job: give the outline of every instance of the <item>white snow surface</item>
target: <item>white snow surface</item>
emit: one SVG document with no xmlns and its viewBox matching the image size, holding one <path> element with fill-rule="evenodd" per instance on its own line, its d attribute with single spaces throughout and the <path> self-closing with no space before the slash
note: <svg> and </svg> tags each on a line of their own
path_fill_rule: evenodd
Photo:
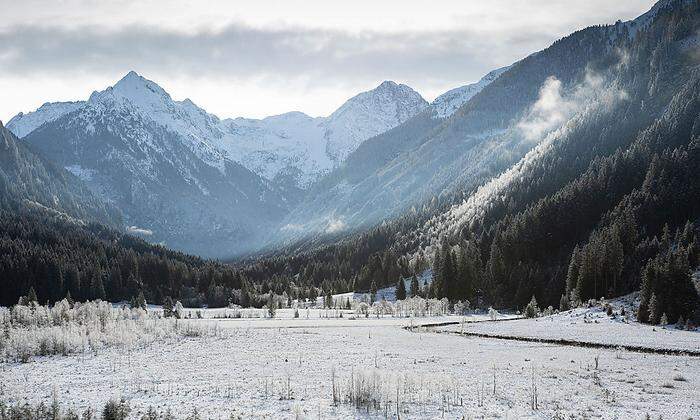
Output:
<svg viewBox="0 0 700 420">
<path fill-rule="evenodd" d="M 75 356 L 40 357 L 29 363 L 2 363 L 3 399 L 8 403 L 45 401 L 48 405 L 55 392 L 65 408 L 83 409 L 90 406 L 99 411 L 108 398 L 124 398 L 132 409 L 131 416 L 138 419 L 151 405 L 162 412 L 168 406 L 179 419 L 190 414 L 195 406 L 202 418 L 226 418 L 230 413 L 246 418 L 395 418 L 397 388 L 402 418 L 642 418 L 648 413 L 653 418 L 689 418 L 700 412 L 700 366 L 697 358 L 509 341 L 435 333 L 422 328 L 402 329 L 413 322 L 480 321 L 483 316 L 406 319 L 400 318 L 317 319 L 321 311 L 312 311 L 308 320 L 302 310 L 301 318 L 267 319 L 218 320 L 222 332 L 216 337 L 158 341 L 145 347 L 103 349 L 98 352 Z M 342 398 L 351 380 L 370 382 L 373 394 L 381 398 L 380 410 L 358 409 L 346 402 L 332 404 L 333 375 Z M 518 327 L 522 334 L 536 322 L 553 323 L 544 319 L 537 321 L 514 321 L 467 324 L 465 328 Z M 533 384 L 537 387 L 538 405 L 536 411 L 531 405 Z M 180 322 L 213 322 L 209 320 Z"/>
<path fill-rule="evenodd" d="M 461 106 L 467 102 L 512 66 L 507 66 L 491 71 L 477 82 L 463 86 L 450 90 L 439 96 L 431 103 L 431 108 L 435 111 L 433 117 L 443 119 L 448 117 L 458 110 Z"/>
<path fill-rule="evenodd" d="M 82 106 L 85 102 L 55 102 L 51 103 L 46 103 L 33 112 L 25 113 L 20 113 L 7 122 L 7 128 L 16 136 L 21 139 L 31 132 L 45 123 L 53 121 L 62 116 L 77 109 Z"/>
<path fill-rule="evenodd" d="M 687 331 L 678 329 L 673 326 L 653 326 L 636 322 L 630 314 L 629 320 L 620 314 L 620 303 L 613 301 L 614 315 L 609 317 L 601 305 L 590 308 L 578 308 L 549 316 L 505 322 L 470 324 L 463 331 L 498 336 L 521 337 L 541 339 L 560 339 L 590 343 L 597 343 L 615 346 L 625 346 L 663 349 L 700 351 L 700 331 Z M 460 326 L 450 326 L 441 329 L 445 331 L 459 331 Z"/>
</svg>

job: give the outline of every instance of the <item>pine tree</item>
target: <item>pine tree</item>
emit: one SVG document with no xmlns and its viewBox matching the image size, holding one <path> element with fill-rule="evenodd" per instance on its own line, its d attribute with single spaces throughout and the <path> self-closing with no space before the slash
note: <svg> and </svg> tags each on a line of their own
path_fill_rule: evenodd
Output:
<svg viewBox="0 0 700 420">
<path fill-rule="evenodd" d="M 267 305 L 268 313 L 272 319 L 275 317 L 277 308 L 277 304 L 274 298 L 274 294 L 271 290 L 268 295 L 267 301 Z"/>
<path fill-rule="evenodd" d="M 506 279 L 506 266 L 501 249 L 496 240 L 494 240 L 491 246 L 489 258 L 486 270 L 486 275 L 487 283 L 484 291 L 489 302 L 495 305 L 499 299 L 501 299 L 503 295 L 501 292 L 501 286 Z"/>
<path fill-rule="evenodd" d="M 436 249 L 433 261 L 433 265 L 432 280 L 429 291 L 430 297 L 435 297 L 439 296 L 442 292 L 443 274 L 442 275 L 443 263 L 442 264 L 443 257 L 439 249 Z"/>
<path fill-rule="evenodd" d="M 580 251 L 578 245 L 576 245 L 572 253 L 567 273 L 566 286 L 566 293 L 571 296 L 577 285 L 579 275 L 580 261 Z"/>
<path fill-rule="evenodd" d="M 661 306 L 656 296 L 656 294 L 652 294 L 651 298 L 649 302 L 649 323 L 656 325 L 660 322 L 661 314 Z"/>
<path fill-rule="evenodd" d="M 27 297 L 27 304 L 29 304 L 33 302 L 38 304 L 38 300 L 34 287 L 32 287 L 34 286 L 30 287 Z"/>
<path fill-rule="evenodd" d="M 143 291 L 140 291 L 137 297 L 136 298 L 134 303 L 138 308 L 147 309 L 147 304 Z"/>
<path fill-rule="evenodd" d="M 404 279 L 400 278 L 397 283 L 396 287 L 395 296 L 397 300 L 405 300 L 406 298 L 406 292 Z"/>
<path fill-rule="evenodd" d="M 564 295 L 563 293 L 560 299 L 559 310 L 562 311 L 566 311 L 570 309 L 570 305 L 568 297 L 566 293 Z"/>
</svg>

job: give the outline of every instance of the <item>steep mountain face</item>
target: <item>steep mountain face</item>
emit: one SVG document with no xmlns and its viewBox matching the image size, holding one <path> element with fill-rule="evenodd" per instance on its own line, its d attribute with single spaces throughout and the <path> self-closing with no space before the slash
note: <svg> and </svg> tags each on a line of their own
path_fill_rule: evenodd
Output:
<svg viewBox="0 0 700 420">
<path fill-rule="evenodd" d="M 40 156 L 20 141 L 0 123 L 0 209 L 15 210 L 19 207 L 32 207 L 88 222 L 99 222 L 113 226 L 120 226 L 121 215 L 118 210 L 97 198 L 74 176 Z"/>
<path fill-rule="evenodd" d="M 406 85 L 400 85 L 386 80 L 378 87 L 371 91 L 361 93 L 349 100 L 320 124 L 324 129 L 324 136 L 327 140 L 326 151 L 336 164 L 341 162 L 365 140 L 399 125 L 419 113 L 428 106 L 427 102 L 416 92 Z"/>
<path fill-rule="evenodd" d="M 425 109 L 429 105 L 419 94 L 407 86 L 387 81 L 372 90 L 361 93 L 350 99 L 328 117 L 313 118 L 299 112 L 292 112 L 259 120 L 238 118 L 223 120 L 221 124 L 222 135 L 217 143 L 229 156 L 267 179 L 275 181 L 283 185 L 306 188 L 322 175 L 339 166 L 365 140 L 399 125 Z"/>
<path fill-rule="evenodd" d="M 132 232 L 146 235 L 150 241 L 163 242 L 172 247 L 210 256 L 228 256 L 247 249 L 255 242 L 258 234 L 280 219 L 290 205 L 284 193 L 265 180 L 229 159 L 211 144 L 211 135 L 218 120 L 198 108 L 189 101 L 175 102 L 158 86 L 132 72 L 111 88 L 95 93 L 80 107 L 40 126 L 25 137 L 25 141 L 56 163 L 72 172 L 89 186 L 98 196 L 122 210 L 127 224 Z"/>
</svg>

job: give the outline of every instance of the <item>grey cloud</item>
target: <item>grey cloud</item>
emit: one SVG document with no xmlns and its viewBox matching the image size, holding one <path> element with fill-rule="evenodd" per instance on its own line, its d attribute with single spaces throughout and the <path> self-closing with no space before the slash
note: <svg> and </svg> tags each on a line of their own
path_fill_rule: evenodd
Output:
<svg viewBox="0 0 700 420">
<path fill-rule="evenodd" d="M 342 83 L 389 78 L 411 81 L 461 81 L 475 79 L 491 68 L 509 63 L 550 43 L 557 36 L 545 30 L 488 37 L 470 30 L 390 33 L 371 32 L 355 33 L 301 28 L 259 29 L 232 23 L 222 30 L 185 33 L 138 25 L 110 31 L 94 26 L 69 29 L 61 27 L 16 26 L 0 31 L 0 75 L 66 74 L 78 71 L 87 73 L 111 71 L 115 68 L 132 68 L 145 73 L 226 78 L 242 80 L 267 77 L 296 78 L 321 83 Z"/>
</svg>

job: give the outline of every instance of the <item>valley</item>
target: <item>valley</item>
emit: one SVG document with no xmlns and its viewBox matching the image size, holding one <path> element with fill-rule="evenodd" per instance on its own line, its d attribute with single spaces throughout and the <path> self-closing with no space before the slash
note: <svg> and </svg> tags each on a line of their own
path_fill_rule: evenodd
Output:
<svg viewBox="0 0 700 420">
<path fill-rule="evenodd" d="M 68 0 L 59 7 L 50 4 L 5 8 L 10 15 L 28 14 L 21 22 L 0 22 L 0 111 L 14 115 L 0 126 L 0 420 L 77 420 L 392 418 L 684 419 L 697 417 L 700 407 L 700 4 L 695 0 L 539 3 L 461 2 L 433 9 L 409 0 L 389 13 L 384 5 L 359 2 L 350 17 L 335 2 L 292 8 L 284 2 L 260 11 L 257 4 L 209 2 L 185 17 L 158 1 L 82 4 L 83 0 Z"/>
</svg>

